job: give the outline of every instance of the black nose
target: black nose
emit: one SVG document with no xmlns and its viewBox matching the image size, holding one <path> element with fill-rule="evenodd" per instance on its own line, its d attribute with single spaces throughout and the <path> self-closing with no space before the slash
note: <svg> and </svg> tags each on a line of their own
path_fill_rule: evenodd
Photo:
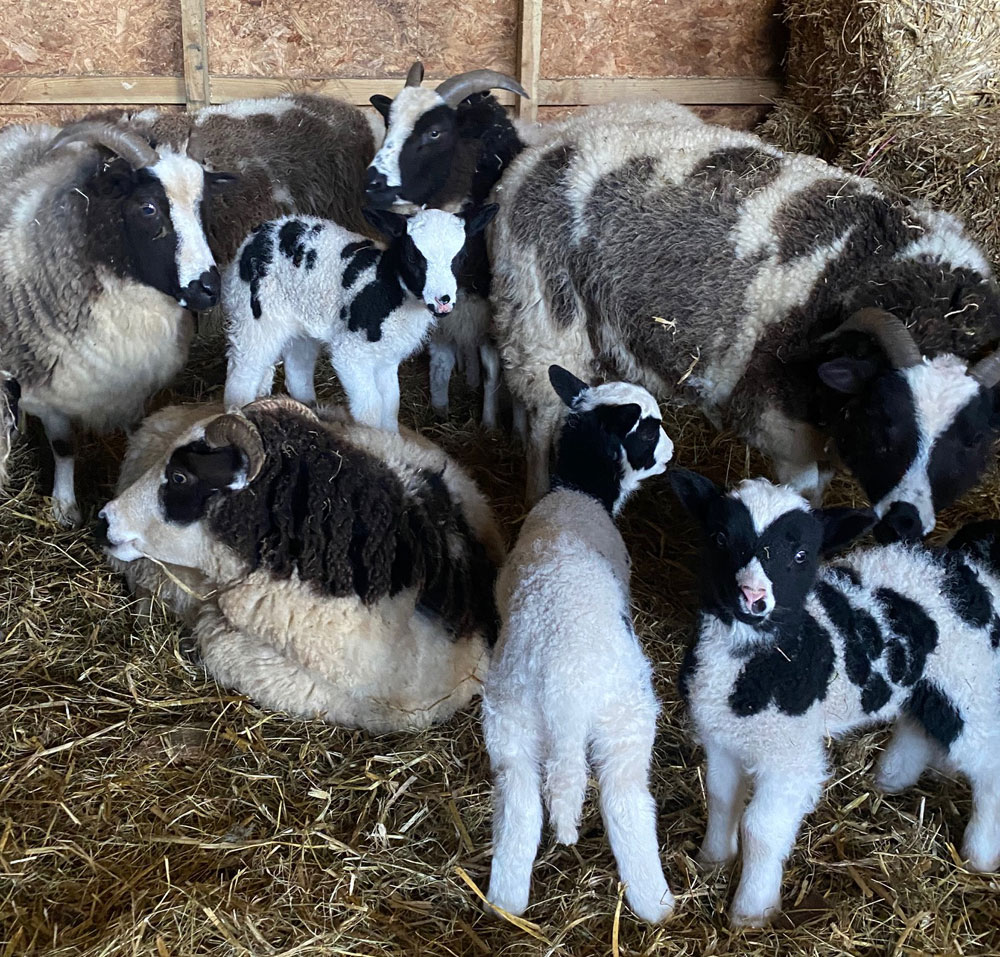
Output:
<svg viewBox="0 0 1000 957">
<path fill-rule="evenodd" d="M 377 208 L 386 208 L 392 206 L 398 195 L 398 189 L 387 184 L 387 175 L 370 166 L 367 171 L 364 188 L 366 200 L 370 206 Z"/>
<path fill-rule="evenodd" d="M 190 283 L 183 292 L 183 296 L 189 308 L 196 311 L 201 311 L 210 309 L 218 303 L 221 289 L 221 279 L 218 269 L 213 266 L 210 270 L 204 271 L 198 279 Z"/>
<path fill-rule="evenodd" d="M 103 548 L 110 546 L 110 541 L 108 537 L 109 529 L 108 520 L 101 515 L 92 527 L 92 534 L 95 542 L 98 547 Z"/>
<path fill-rule="evenodd" d="M 916 507 L 906 502 L 895 502 L 880 522 L 875 526 L 873 533 L 877 543 L 886 544 L 901 540 L 905 542 L 921 540 L 922 534 L 922 523 Z"/>
</svg>

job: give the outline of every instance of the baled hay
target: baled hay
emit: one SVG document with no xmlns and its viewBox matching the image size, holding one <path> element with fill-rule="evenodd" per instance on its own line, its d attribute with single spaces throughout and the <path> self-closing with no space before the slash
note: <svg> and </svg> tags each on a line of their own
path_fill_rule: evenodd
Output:
<svg viewBox="0 0 1000 957">
<path fill-rule="evenodd" d="M 859 125 L 848 139 L 838 162 L 853 172 L 883 180 L 910 197 L 924 199 L 959 216 L 967 225 L 970 231 L 984 246 L 993 262 L 1000 261 L 1000 220 L 995 207 L 1000 192 L 1000 112 L 999 108 L 967 110 L 958 113 L 888 115 Z"/>
<path fill-rule="evenodd" d="M 1000 0 L 787 0 L 785 15 L 790 34 L 787 61 L 788 92 L 838 134 L 860 121 L 886 112 L 949 111 L 961 106 L 995 100 L 1000 90 Z"/>
<path fill-rule="evenodd" d="M 700 874 L 693 859 L 705 825 L 702 755 L 689 736 L 675 681 L 697 601 L 695 532 L 661 479 L 650 480 L 624 512 L 622 528 L 633 557 L 633 604 L 638 634 L 653 663 L 662 708 L 652 772 L 664 866 L 679 903 L 674 918 L 661 929 L 644 926 L 627 909 L 592 790 L 576 847 L 556 847 L 546 831 L 534 875 L 531 905 L 520 925 L 483 912 L 479 895 L 489 884 L 490 778 L 475 705 L 443 726 L 415 734 L 369 735 L 271 713 L 216 685 L 183 654 L 184 629 L 155 609 L 151 618 L 135 618 L 135 606 L 83 533 L 59 530 L 43 517 L 38 455 L 22 446 L 14 460 L 13 498 L 0 503 L 0 950 L 3 957 L 257 957 L 414 955 L 526 957 L 772 955 L 971 955 L 1000 953 L 1000 900 L 996 876 L 968 874 L 954 860 L 971 805 L 966 784 L 929 777 L 901 795 L 883 796 L 872 787 L 872 765 L 884 736 L 872 733 L 837 748 L 831 785 L 800 833 L 782 885 L 786 912 L 772 930 L 731 933 L 725 915 L 736 874 Z M 509 536 L 518 530 L 524 482 L 523 451 L 506 436 L 486 434 L 474 422 L 476 403 L 467 394 L 444 425 L 429 413 L 424 359 L 403 376 L 403 417 L 464 461 L 493 499 Z M 722 483 L 761 473 L 765 463 L 730 435 L 718 433 L 691 410 L 668 408 L 665 421 L 681 466 L 703 470 Z M 81 501 L 92 510 L 110 494 L 121 444 L 94 440 L 81 449 Z M 207 399 L 204 380 L 219 381 L 221 352 L 215 347 L 186 375 L 186 388 Z M 995 472 L 966 503 L 972 514 L 1000 515 L 1000 480 Z M 856 488 L 841 478 L 834 500 L 856 501 Z"/>
<path fill-rule="evenodd" d="M 836 152 L 837 145 L 831 137 L 829 129 L 824 127 L 817 117 L 815 111 L 809 111 L 796 101 L 786 98 L 780 98 L 775 101 L 775 106 L 755 128 L 754 132 L 766 140 L 786 151 L 803 153 L 828 158 Z"/>
</svg>

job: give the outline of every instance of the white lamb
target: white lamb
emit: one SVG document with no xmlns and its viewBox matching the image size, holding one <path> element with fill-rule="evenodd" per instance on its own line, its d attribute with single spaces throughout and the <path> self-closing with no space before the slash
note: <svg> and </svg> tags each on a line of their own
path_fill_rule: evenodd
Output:
<svg viewBox="0 0 1000 957">
<path fill-rule="evenodd" d="M 643 478 L 663 472 L 673 452 L 655 401 L 645 389 L 621 382 L 590 387 L 556 365 L 548 372 L 554 389 L 570 408 L 560 439 L 552 490 L 528 515 L 516 545 L 498 576 L 496 590 L 502 629 L 484 693 L 483 726 L 495 778 L 492 870 L 488 896 L 491 904 L 518 915 L 528 904 L 531 870 L 541 835 L 543 794 L 558 842 L 575 844 L 588 777 L 588 751 L 600 783 L 602 812 L 630 905 L 645 920 L 658 923 L 670 914 L 674 901 L 663 874 L 657 844 L 655 806 L 647 784 L 658 709 L 649 668 L 630 623 L 629 554 L 612 518 Z"/>
</svg>

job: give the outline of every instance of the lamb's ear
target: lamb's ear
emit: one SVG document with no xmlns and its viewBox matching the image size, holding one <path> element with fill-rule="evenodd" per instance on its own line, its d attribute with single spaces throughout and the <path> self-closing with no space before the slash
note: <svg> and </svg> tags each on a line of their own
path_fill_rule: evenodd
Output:
<svg viewBox="0 0 1000 957">
<path fill-rule="evenodd" d="M 406 232 L 407 217 L 391 211 L 366 206 L 362 208 L 362 213 L 367 222 L 384 235 L 390 238 L 397 238 Z"/>
<path fill-rule="evenodd" d="M 692 471 L 681 469 L 671 469 L 666 473 L 671 486 L 681 503 L 700 523 L 704 524 L 710 505 L 723 494 L 723 490 L 707 477 Z"/>
<path fill-rule="evenodd" d="M 820 520 L 823 530 L 822 551 L 825 556 L 841 549 L 871 529 L 878 520 L 872 508 L 858 509 L 843 507 L 833 507 L 816 510 L 813 514 Z"/>
<path fill-rule="evenodd" d="M 380 113 L 387 125 L 388 125 L 390 109 L 393 101 L 390 97 L 381 94 L 371 95 L 369 101 L 374 108 Z"/>
<path fill-rule="evenodd" d="M 843 357 L 822 363 L 818 368 L 817 372 L 821 381 L 830 388 L 842 394 L 855 395 L 860 393 L 879 371 L 880 367 L 874 359 Z"/>
<path fill-rule="evenodd" d="M 572 408 L 573 404 L 583 391 L 589 388 L 587 384 L 565 369 L 553 363 L 549 368 L 549 376 L 550 382 L 555 391 L 566 405 Z"/>
<path fill-rule="evenodd" d="M 465 220 L 465 228 L 467 236 L 472 236 L 477 234 L 484 230 L 494 218 L 499 209 L 499 205 L 494 203 L 484 205 L 473 209 L 462 215 Z"/>
</svg>

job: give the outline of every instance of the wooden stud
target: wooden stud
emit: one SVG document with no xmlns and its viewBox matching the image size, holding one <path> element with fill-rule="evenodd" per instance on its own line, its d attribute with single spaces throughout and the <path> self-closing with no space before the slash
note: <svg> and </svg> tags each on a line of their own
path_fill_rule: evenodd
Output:
<svg viewBox="0 0 1000 957">
<path fill-rule="evenodd" d="M 188 111 L 207 106 L 211 102 L 210 79 L 208 65 L 208 47 L 206 23 L 205 0 L 180 0 L 182 37 L 185 99 Z"/>
<path fill-rule="evenodd" d="M 541 50 L 542 15 L 542 0 L 519 0 L 518 51 L 517 59 L 518 67 L 518 79 L 530 99 L 518 98 L 515 108 L 518 117 L 528 123 L 537 120 L 537 111 L 540 104 L 539 85 Z"/>
</svg>

